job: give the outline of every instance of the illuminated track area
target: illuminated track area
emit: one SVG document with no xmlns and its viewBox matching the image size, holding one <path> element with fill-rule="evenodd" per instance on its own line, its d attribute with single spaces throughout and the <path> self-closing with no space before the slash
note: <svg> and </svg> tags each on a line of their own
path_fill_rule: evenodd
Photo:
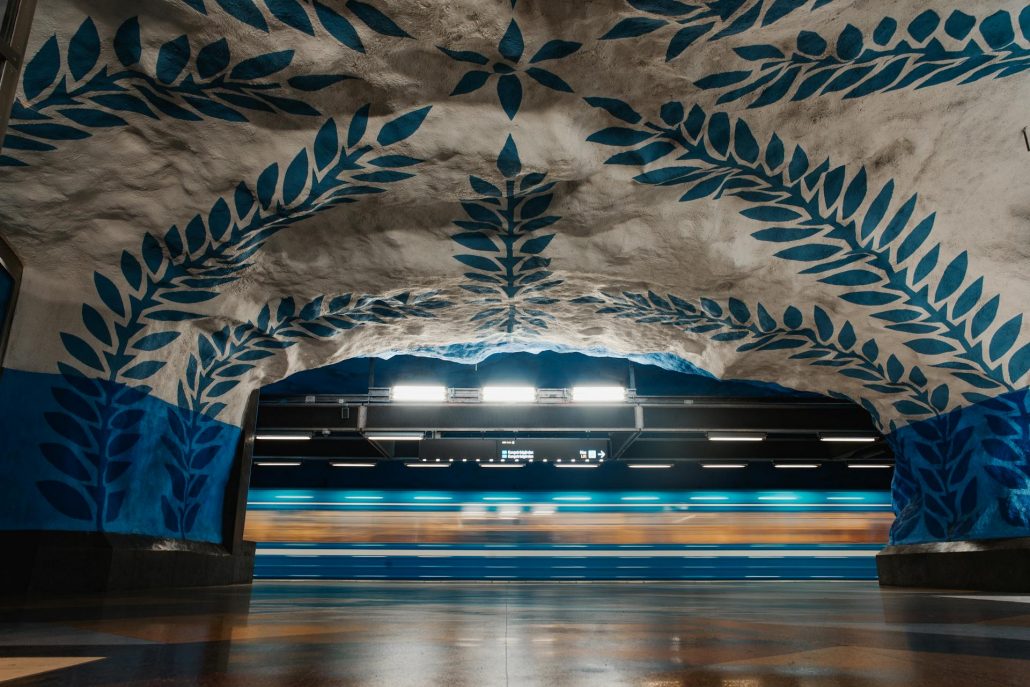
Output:
<svg viewBox="0 0 1030 687">
<path fill-rule="evenodd" d="M 884 545 L 892 518 L 887 494 L 879 492 L 814 492 L 810 491 L 609 493 L 585 492 L 502 493 L 498 492 L 273 490 L 253 489 L 248 504 L 246 538 L 257 542 L 257 578 L 343 579 L 632 580 L 717 579 L 875 579 L 875 553 Z"/>
</svg>

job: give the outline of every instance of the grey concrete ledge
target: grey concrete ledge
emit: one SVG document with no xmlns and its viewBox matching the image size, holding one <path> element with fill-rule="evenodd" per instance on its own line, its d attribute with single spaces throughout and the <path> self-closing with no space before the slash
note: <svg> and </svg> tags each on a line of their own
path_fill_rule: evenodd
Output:
<svg viewBox="0 0 1030 687">
<path fill-rule="evenodd" d="M 989 540 L 961 541 L 888 546 L 877 555 L 876 560 L 880 585 L 887 586 L 993 591 L 1030 592 L 1030 537 Z"/>
</svg>

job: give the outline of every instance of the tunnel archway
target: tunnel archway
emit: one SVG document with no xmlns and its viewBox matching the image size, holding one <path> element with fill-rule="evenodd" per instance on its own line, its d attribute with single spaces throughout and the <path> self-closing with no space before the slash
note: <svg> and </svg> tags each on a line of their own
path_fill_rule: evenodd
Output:
<svg viewBox="0 0 1030 687">
<path fill-rule="evenodd" d="M 249 391 L 298 370 L 350 357 L 409 350 L 465 357 L 508 348 L 586 349 L 692 366 L 721 378 L 753 379 L 850 399 L 870 412 L 897 454 L 895 544 L 1026 536 L 1030 523 L 1028 337 L 1021 310 L 1028 290 L 1019 143 L 1030 13 L 986 2 L 964 9 L 900 10 L 886 3 L 708 3 L 702 17 L 679 3 L 614 3 L 604 10 L 514 4 L 474 18 L 459 4 L 431 17 L 413 4 L 382 10 L 360 2 L 281 13 L 249 4 L 184 3 L 166 18 L 118 2 L 78 14 L 40 8 L 3 152 L 4 234 L 26 265 L 3 377 L 4 529 L 112 532 L 215 542 L 221 538 L 220 489 L 225 487 Z M 609 65 L 611 78 L 599 79 L 595 64 Z"/>
</svg>

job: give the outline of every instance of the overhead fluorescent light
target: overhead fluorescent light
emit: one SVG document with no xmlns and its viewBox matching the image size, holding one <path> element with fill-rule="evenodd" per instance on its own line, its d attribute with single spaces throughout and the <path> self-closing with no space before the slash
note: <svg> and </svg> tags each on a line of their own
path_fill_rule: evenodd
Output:
<svg viewBox="0 0 1030 687">
<path fill-rule="evenodd" d="M 258 440 L 269 441 L 273 440 L 288 441 L 311 440 L 313 436 L 309 433 L 259 433 L 254 437 Z"/>
<path fill-rule="evenodd" d="M 482 388 L 482 401 L 489 403 L 533 403 L 536 399 L 536 388 L 527 386 L 486 386 Z"/>
<path fill-rule="evenodd" d="M 765 433 L 745 432 L 708 432 L 707 439 L 711 441 L 762 441 L 766 439 Z"/>
<path fill-rule="evenodd" d="M 656 496 L 624 496 L 620 498 L 623 501 L 658 501 L 660 497 Z"/>
<path fill-rule="evenodd" d="M 497 496 L 486 496 L 482 498 L 485 501 L 521 501 L 521 497 Z"/>
<path fill-rule="evenodd" d="M 794 495 L 771 495 L 767 496 L 759 496 L 757 500 L 764 501 L 792 501 L 797 500 L 798 497 Z"/>
<path fill-rule="evenodd" d="M 424 433 L 420 432 L 371 432 L 364 435 L 366 439 L 378 441 L 421 441 L 424 437 Z"/>
<path fill-rule="evenodd" d="M 451 463 L 405 463 L 406 467 L 413 468 L 447 468 L 451 466 Z"/>
<path fill-rule="evenodd" d="M 593 497 L 587 496 L 557 496 L 552 499 L 558 501 L 573 501 L 580 502 L 591 501 Z"/>
<path fill-rule="evenodd" d="M 628 464 L 628 467 L 634 469 L 667 469 L 672 467 L 672 464 L 646 463 L 636 463 L 632 464 Z"/>
<path fill-rule="evenodd" d="M 488 463 L 479 465 L 483 468 L 520 468 L 524 467 L 524 464 L 512 463 Z"/>
<path fill-rule="evenodd" d="M 780 469 L 815 469 L 820 467 L 820 464 L 814 463 L 776 463 L 773 467 Z"/>
<path fill-rule="evenodd" d="M 742 469 L 746 467 L 746 463 L 701 463 L 702 468 L 711 469 Z"/>
<path fill-rule="evenodd" d="M 852 464 L 848 463 L 848 468 L 857 469 L 890 469 L 894 466 L 890 464 L 872 463 L 856 463 Z"/>
<path fill-rule="evenodd" d="M 347 500 L 381 500 L 384 498 L 382 496 L 368 495 L 349 495 L 344 497 L 346 501 Z"/>
<path fill-rule="evenodd" d="M 332 462 L 329 464 L 333 467 L 350 468 L 362 468 L 375 467 L 377 463 L 371 462 Z"/>
<path fill-rule="evenodd" d="M 554 467 L 561 468 L 596 468 L 600 466 L 597 464 L 573 463 L 556 463 Z"/>
<path fill-rule="evenodd" d="M 414 496 L 414 500 L 421 501 L 449 501 L 453 498 L 449 496 L 434 496 L 430 495 L 428 496 L 418 495 Z"/>
<path fill-rule="evenodd" d="M 820 441 L 827 442 L 868 443 L 876 441 L 878 437 L 866 435 L 845 435 L 819 434 Z"/>
<path fill-rule="evenodd" d="M 308 495 L 276 495 L 275 498 L 278 499 L 288 499 L 292 500 L 303 499 L 311 499 L 315 497 Z"/>
<path fill-rule="evenodd" d="M 728 500 L 728 496 L 705 495 L 700 496 L 693 496 L 689 497 L 689 500 L 698 501 L 724 501 Z"/>
<path fill-rule="evenodd" d="M 299 466 L 302 464 L 298 461 L 289 461 L 291 462 L 279 461 L 272 462 L 266 461 L 261 461 L 254 463 L 258 466 L 265 467 L 292 467 Z"/>
<path fill-rule="evenodd" d="M 599 402 L 608 402 L 613 403 L 624 402 L 626 398 L 626 388 L 619 386 L 576 386 L 572 388 L 572 400 L 575 402 L 592 403 Z"/>
<path fill-rule="evenodd" d="M 433 385 L 398 385 L 391 388 L 391 400 L 401 402 L 444 402 L 447 398 L 447 388 L 443 386 Z"/>
</svg>

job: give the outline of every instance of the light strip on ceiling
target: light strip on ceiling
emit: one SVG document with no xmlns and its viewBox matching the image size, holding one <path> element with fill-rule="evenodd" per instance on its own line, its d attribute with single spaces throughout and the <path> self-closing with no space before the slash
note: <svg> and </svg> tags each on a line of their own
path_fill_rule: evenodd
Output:
<svg viewBox="0 0 1030 687">
<path fill-rule="evenodd" d="M 667 469 L 673 466 L 670 464 L 644 463 L 636 463 L 632 464 L 628 464 L 628 467 L 634 469 Z"/>
<path fill-rule="evenodd" d="M 890 469 L 894 466 L 890 464 L 878 464 L 868 463 L 864 464 L 860 463 L 853 464 L 848 464 L 848 468 L 855 469 Z"/>
<path fill-rule="evenodd" d="M 333 467 L 346 468 L 364 468 L 375 467 L 377 463 L 367 462 L 332 462 L 329 464 Z"/>
<path fill-rule="evenodd" d="M 258 434 L 254 437 L 258 440 L 267 441 L 293 441 L 312 440 L 312 434 L 292 433 L 283 433 L 281 434 Z"/>
<path fill-rule="evenodd" d="M 820 441 L 827 442 L 858 443 L 868 443 L 875 442 L 878 437 L 865 435 L 839 435 L 825 434 L 820 436 Z"/>
<path fill-rule="evenodd" d="M 584 464 L 562 463 L 556 463 L 555 466 L 556 468 L 591 469 L 599 467 L 597 464 Z"/>
<path fill-rule="evenodd" d="M 486 464 L 480 464 L 480 467 L 485 468 L 520 468 L 524 467 L 524 464 L 519 464 L 511 463 L 513 464 L 503 463 L 488 463 Z"/>
<path fill-rule="evenodd" d="M 752 442 L 763 441 L 767 438 L 764 433 L 746 432 L 708 432 L 706 438 L 710 441 L 748 441 Z"/>
<path fill-rule="evenodd" d="M 777 463 L 773 466 L 778 469 L 815 469 L 820 467 L 820 465 L 815 463 Z"/>
<path fill-rule="evenodd" d="M 424 438 L 424 434 L 420 432 L 371 432 L 364 435 L 366 439 L 377 441 L 420 441 Z"/>
<path fill-rule="evenodd" d="M 405 463 L 406 467 L 413 468 L 446 468 L 450 467 L 451 463 Z"/>
<path fill-rule="evenodd" d="M 746 468 L 746 464 L 742 463 L 702 463 L 701 466 L 706 469 L 741 469 Z"/>
<path fill-rule="evenodd" d="M 299 461 L 295 462 L 273 462 L 261 461 L 254 464 L 262 467 L 294 467 L 302 465 Z"/>
<path fill-rule="evenodd" d="M 444 402 L 447 398 L 447 390 L 445 386 L 427 385 L 398 385 L 391 388 L 391 399 L 396 402 Z"/>
</svg>

